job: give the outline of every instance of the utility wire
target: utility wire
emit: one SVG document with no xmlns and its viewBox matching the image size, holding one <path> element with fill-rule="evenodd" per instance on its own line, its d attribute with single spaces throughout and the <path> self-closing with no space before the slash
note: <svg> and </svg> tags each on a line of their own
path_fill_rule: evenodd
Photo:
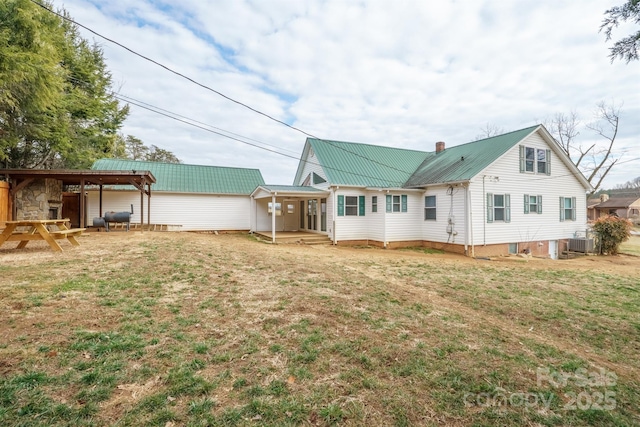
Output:
<svg viewBox="0 0 640 427">
<path fill-rule="evenodd" d="M 272 116 L 224 94 L 200 82 L 130 48 L 125 45 L 105 36 L 90 28 L 64 15 L 57 12 L 34 0 L 29 0 L 33 3 L 64 20 L 85 29 L 95 35 L 124 49 L 133 54 L 166 70 L 202 88 L 212 92 L 226 99 L 251 111 L 307 136 L 324 142 L 336 148 L 366 160 L 397 171 L 403 173 L 407 173 L 405 171 L 356 153 L 334 144 L 330 141 L 317 137 L 312 134 L 278 119 Z M 298 160 L 302 159 L 279 152 L 275 150 L 265 148 L 200 126 L 163 113 L 159 111 L 154 111 L 157 113 L 181 122 L 186 123 L 210 132 L 268 151 Z M 377 178 L 346 171 L 341 171 L 354 175 L 358 175 L 369 178 Z M 554 179 L 555 177 L 542 177 L 534 180 Z M 134 103 L 134 105 L 153 111 L 152 109 Z M 557 177 L 570 176 L 574 174 L 568 174 Z M 633 159 L 629 161 L 634 161 L 638 159 Z M 626 161 L 617 163 L 626 163 Z M 314 163 L 306 161 L 308 163 Z"/>
<path fill-rule="evenodd" d="M 35 0 L 29 0 L 33 3 L 66 21 L 85 29 L 93 34 L 118 46 L 141 58 L 154 64 L 178 76 L 183 78 L 200 87 L 210 91 L 226 99 L 251 111 L 314 139 L 320 140 L 336 148 L 371 162 L 402 173 L 407 173 L 402 170 L 351 151 L 343 147 L 334 144 L 330 141 L 317 137 L 312 134 L 278 119 L 272 116 L 224 94 L 179 72 L 128 47 L 112 39 L 107 37 L 84 25 L 39 3 Z"/>
<path fill-rule="evenodd" d="M 119 100 L 136 106 L 163 116 L 206 131 L 253 147 L 300 161 L 299 157 L 280 152 L 274 149 L 269 149 L 259 145 L 245 141 L 246 140 L 251 141 L 278 149 L 282 148 L 246 137 L 211 125 L 179 114 L 127 96 L 111 91 L 112 96 Z M 320 163 L 309 160 L 305 160 L 306 163 L 339 172 L 371 179 L 379 180 L 381 178 L 350 171 L 348 171 L 334 167 L 321 165 Z M 86 81 L 72 77 L 67 77 L 71 80 L 83 84 L 90 84 Z M 404 181 L 388 181 L 401 187 L 404 183 Z M 284 149 L 286 151 L 293 151 Z"/>
<path fill-rule="evenodd" d="M 146 105 L 131 101 L 127 101 L 116 94 L 113 96 L 118 99 L 144 109 L 166 117 L 177 121 L 226 138 L 260 149 L 299 161 L 301 161 L 299 157 L 280 152 L 276 150 L 268 148 L 249 142 L 243 140 L 239 138 L 225 134 L 207 127 L 200 125 L 189 119 L 181 118 L 177 116 L 173 116 L 171 112 L 161 111 L 161 109 L 154 109 L 157 107 L 150 107 Z M 319 163 L 308 160 L 305 160 L 306 163 L 319 166 L 324 169 L 328 169 L 352 175 L 371 179 L 380 180 L 381 178 L 350 171 L 346 171 L 338 168 L 322 165 Z M 394 183 L 399 184 L 399 188 L 405 183 L 390 181 Z"/>
<path fill-rule="evenodd" d="M 182 115 L 145 102 L 143 101 L 132 98 L 126 95 L 118 94 L 114 93 L 114 95 L 124 102 L 131 103 L 135 102 L 137 106 L 144 105 L 159 111 L 165 112 L 174 116 L 190 121 L 190 122 L 202 125 L 212 129 L 250 141 L 267 146 L 297 154 L 299 152 L 274 145 L 232 132 L 209 124 L 204 122 L 193 119 L 187 116 Z"/>
<path fill-rule="evenodd" d="M 300 157 L 291 155 L 275 150 L 282 148 L 235 133 L 214 126 L 168 110 L 153 105 L 119 93 L 112 92 L 113 96 L 122 101 L 163 116 L 180 122 L 250 146 L 299 161 Z M 568 177 L 574 175 L 572 172 L 567 174 L 550 176 L 528 176 L 520 178 L 511 178 L 509 182 L 527 182 L 549 180 Z M 305 160 L 306 163 L 335 171 L 371 179 L 381 179 L 378 177 L 357 173 L 352 171 L 348 171 L 334 167 L 321 165 L 320 163 L 309 160 Z M 640 160 L 640 157 L 617 162 L 615 164 L 622 164 Z M 272 147 L 276 149 L 268 149 L 262 146 L 245 141 L 246 140 Z M 79 83 L 84 83 L 88 84 L 88 82 L 72 77 L 68 78 Z M 394 181 L 390 181 L 402 187 L 405 182 Z M 448 183 L 436 183 L 445 185 Z M 585 169 L 586 172 L 591 169 Z"/>
</svg>

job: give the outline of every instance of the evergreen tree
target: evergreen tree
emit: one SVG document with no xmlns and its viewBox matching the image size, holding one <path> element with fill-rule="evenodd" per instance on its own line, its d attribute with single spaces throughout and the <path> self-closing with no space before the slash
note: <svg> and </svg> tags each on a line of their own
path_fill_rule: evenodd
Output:
<svg viewBox="0 0 640 427">
<path fill-rule="evenodd" d="M 89 43 L 80 36 L 76 25 L 69 22 L 27 0 L 5 0 L 0 3 L 0 163 L 9 168 L 87 168 L 98 158 L 113 156 L 117 143 L 117 133 L 128 114 L 128 106 L 121 106 L 112 93 L 111 76 L 106 67 L 102 51 L 97 45 Z M 43 2 L 46 7 L 51 8 L 51 3 Z"/>
</svg>

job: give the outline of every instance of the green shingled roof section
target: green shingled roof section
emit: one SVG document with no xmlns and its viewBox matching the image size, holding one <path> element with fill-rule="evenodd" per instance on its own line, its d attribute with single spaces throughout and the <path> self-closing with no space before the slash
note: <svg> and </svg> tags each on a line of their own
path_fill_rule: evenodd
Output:
<svg viewBox="0 0 640 427">
<path fill-rule="evenodd" d="M 156 177 L 157 183 L 152 185 L 152 191 L 217 194 L 250 194 L 257 186 L 265 184 L 259 169 L 252 169 L 210 166 L 151 162 L 115 159 L 100 159 L 93 164 L 92 170 L 149 170 Z"/>
<path fill-rule="evenodd" d="M 470 143 L 447 148 L 438 154 L 434 153 L 423 162 L 406 182 L 405 187 L 419 187 L 431 184 L 466 181 L 474 177 L 515 145 L 537 129 L 539 125 Z"/>
<path fill-rule="evenodd" d="M 341 185 L 375 187 L 401 187 L 430 153 L 419 151 L 364 144 L 336 141 L 332 141 L 308 138 L 308 140 L 331 184 L 336 185 Z"/>
</svg>

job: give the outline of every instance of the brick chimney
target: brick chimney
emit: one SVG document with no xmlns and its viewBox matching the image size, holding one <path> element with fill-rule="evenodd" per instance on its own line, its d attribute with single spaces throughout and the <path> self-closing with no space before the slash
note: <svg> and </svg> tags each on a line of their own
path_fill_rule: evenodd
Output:
<svg viewBox="0 0 640 427">
<path fill-rule="evenodd" d="M 441 142 L 436 142 L 436 154 L 441 152 L 445 150 L 445 142 L 439 141 Z"/>
</svg>

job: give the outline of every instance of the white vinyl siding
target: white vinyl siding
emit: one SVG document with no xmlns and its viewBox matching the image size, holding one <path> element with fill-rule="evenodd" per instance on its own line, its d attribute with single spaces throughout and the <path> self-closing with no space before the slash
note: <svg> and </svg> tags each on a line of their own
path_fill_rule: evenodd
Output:
<svg viewBox="0 0 640 427">
<path fill-rule="evenodd" d="M 181 231 L 230 230 L 250 230 L 250 214 L 251 200 L 249 196 L 243 195 L 217 195 L 152 192 L 150 214 L 151 224 L 181 225 Z M 109 211 L 129 211 L 133 203 L 134 213 L 131 219 L 133 223 L 140 223 L 140 193 L 136 191 L 103 191 L 103 213 Z M 93 218 L 99 216 L 99 191 L 88 191 L 87 223 L 92 224 Z M 144 195 L 144 223 L 147 224 L 147 197 Z"/>
<path fill-rule="evenodd" d="M 377 217 L 374 215 L 369 215 L 359 216 L 359 202 L 361 196 L 367 196 L 367 192 L 356 189 L 345 189 L 341 188 L 336 192 L 335 201 L 338 205 L 336 210 L 335 222 L 335 228 L 336 238 L 338 241 L 349 240 L 363 240 L 372 239 L 369 236 L 369 218 Z M 355 215 L 346 215 L 347 205 L 346 200 L 356 200 Z M 340 196 L 343 196 L 344 204 L 343 215 L 340 215 Z M 332 217 L 328 215 L 328 221 L 331 221 Z"/>
<path fill-rule="evenodd" d="M 400 203 L 400 212 L 385 212 L 385 216 L 386 242 L 402 241 L 421 240 L 419 229 L 419 225 L 423 223 L 424 209 L 424 201 L 423 192 L 413 192 L 405 194 L 397 193 L 392 193 L 391 196 L 398 196 Z"/>
<path fill-rule="evenodd" d="M 308 182 L 311 186 L 323 189 L 327 189 L 329 184 L 328 182 L 316 184 L 313 183 L 313 173 L 317 174 L 318 176 L 326 181 L 327 178 L 322 168 L 318 163 L 318 159 L 315 155 L 308 157 L 304 163 L 300 180 L 300 182 L 297 182 L 293 185 L 304 185 L 306 180 L 308 179 Z M 312 154 L 312 150 L 310 148 L 310 154 Z"/>
<path fill-rule="evenodd" d="M 437 187 L 429 187 L 421 199 L 421 207 L 423 211 L 421 216 L 422 228 L 422 239 L 427 241 L 447 243 L 464 244 L 466 227 L 465 214 L 465 202 L 466 192 L 463 186 L 454 187 L 450 190 L 448 186 L 439 186 Z M 424 221 L 424 212 L 425 196 L 436 196 L 436 219 Z M 476 213 L 481 215 L 481 212 Z"/>
<path fill-rule="evenodd" d="M 519 160 L 521 147 L 525 146 L 545 150 L 549 148 L 545 141 L 535 132 L 528 137 L 523 142 L 506 153 L 473 179 L 470 185 L 472 203 L 473 245 L 554 240 L 558 240 L 573 237 L 576 232 L 583 232 L 586 228 L 586 200 L 585 189 L 576 178 L 572 176 L 572 172 L 552 150 L 549 155 L 548 163 L 551 167 L 551 174 L 520 174 Z M 511 219 L 510 223 L 500 222 L 487 222 L 487 193 L 511 195 Z M 576 197 L 576 221 L 559 221 L 558 197 Z M 542 212 L 534 215 L 525 212 L 522 204 L 525 194 L 530 195 L 541 196 Z"/>
</svg>

